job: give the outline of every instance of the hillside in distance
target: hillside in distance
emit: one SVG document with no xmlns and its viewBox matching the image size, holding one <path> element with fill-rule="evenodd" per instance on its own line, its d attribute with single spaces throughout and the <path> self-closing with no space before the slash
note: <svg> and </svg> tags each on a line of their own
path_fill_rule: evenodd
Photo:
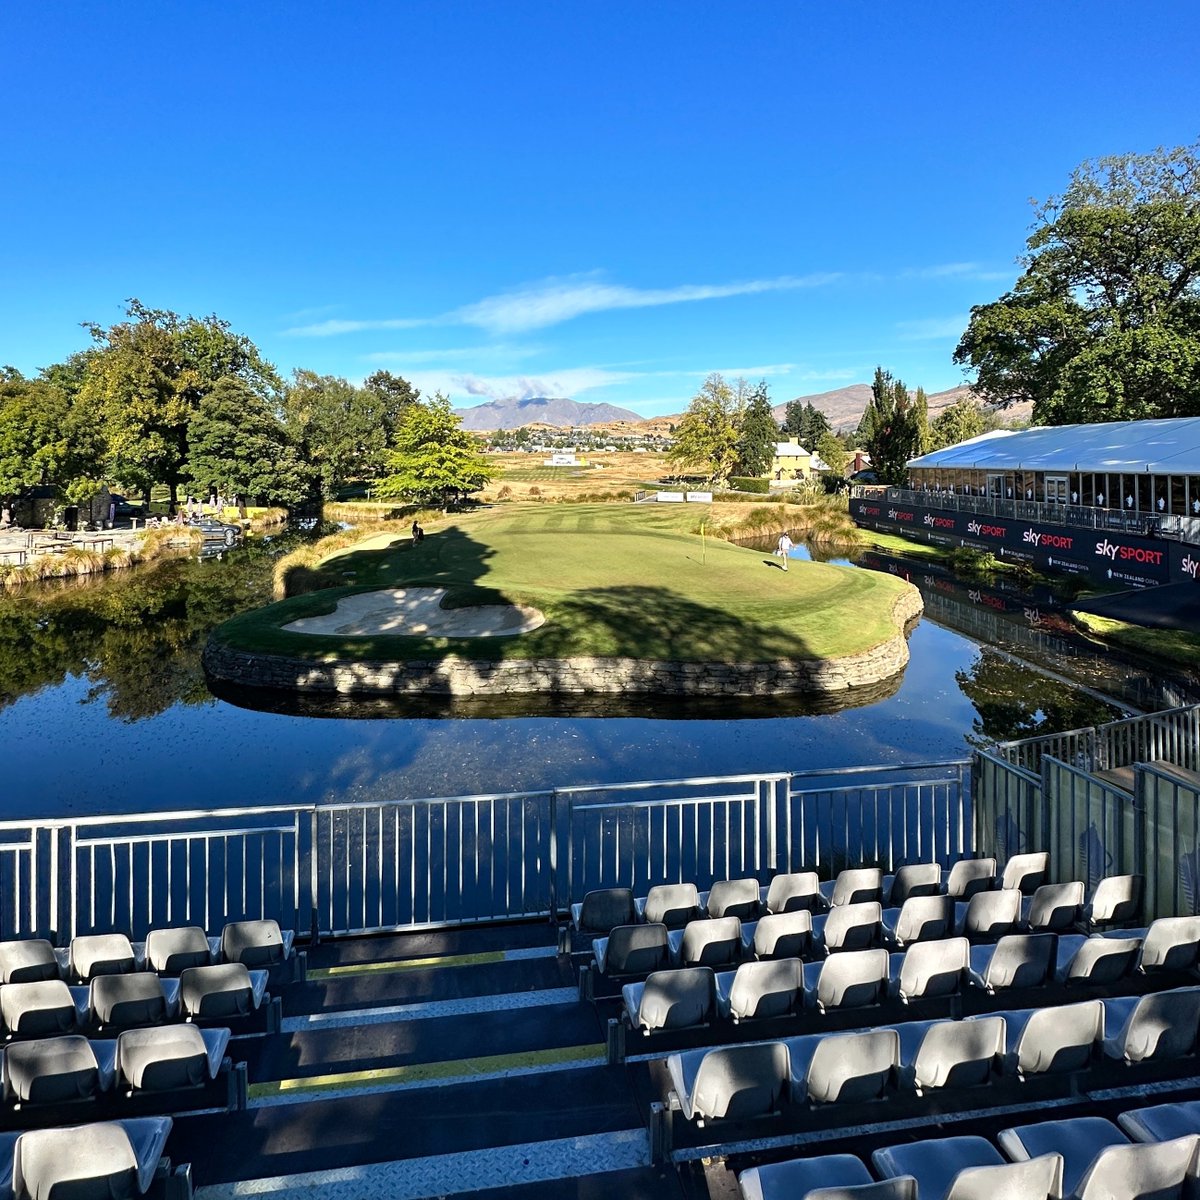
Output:
<svg viewBox="0 0 1200 1200">
<path fill-rule="evenodd" d="M 795 398 L 802 404 L 812 403 L 814 407 L 824 413 L 833 428 L 838 431 L 855 429 L 872 398 L 870 384 L 860 383 L 829 391 Z M 974 393 L 969 385 L 963 384 L 955 387 L 927 395 L 929 421 L 933 420 L 946 409 L 963 398 L 970 398 Z M 998 410 L 1000 421 L 1006 426 L 1030 420 L 1033 407 L 1027 403 Z M 787 403 L 773 406 L 772 412 L 777 421 L 781 422 L 785 419 Z"/>
<path fill-rule="evenodd" d="M 456 414 L 462 418 L 462 427 L 467 430 L 485 432 L 500 430 L 511 430 L 534 424 L 560 428 L 566 428 L 626 422 L 637 423 L 643 419 L 634 412 L 604 403 L 584 403 L 565 398 L 531 397 L 532 398 L 496 400 L 476 406 L 455 409 Z"/>
</svg>

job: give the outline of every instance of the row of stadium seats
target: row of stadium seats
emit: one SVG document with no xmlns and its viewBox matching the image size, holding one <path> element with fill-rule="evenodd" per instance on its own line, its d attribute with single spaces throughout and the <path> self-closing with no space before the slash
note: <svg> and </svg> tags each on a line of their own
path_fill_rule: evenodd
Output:
<svg viewBox="0 0 1200 1200">
<path fill-rule="evenodd" d="M 893 955 L 881 949 L 844 952 L 817 963 L 804 963 L 794 957 L 743 962 L 733 971 L 717 973 L 707 966 L 694 966 L 655 972 L 645 980 L 623 985 L 621 1015 L 608 1023 L 609 1061 L 624 1060 L 627 1031 L 655 1037 L 757 1022 L 786 1020 L 811 1029 L 823 1023 L 823 1016 L 861 1010 L 866 1018 L 877 1005 L 914 1006 L 938 1016 L 926 1003 L 955 999 L 957 1011 L 985 1011 L 993 1006 L 984 998 L 1057 984 L 1061 994 L 1104 991 L 1134 975 L 1143 946 L 1141 937 L 1011 935 L 993 946 L 971 947 L 962 937 L 917 944 Z"/>
<path fill-rule="evenodd" d="M 9 1111 L 27 1111 L 29 1107 L 72 1105 L 76 1102 L 99 1102 L 118 1095 L 130 1097 L 138 1093 L 160 1093 L 199 1088 L 232 1069 L 226 1055 L 230 1039 L 229 1029 L 201 1029 L 188 1025 L 126 1031 L 112 1041 L 90 1041 L 82 1036 L 72 1035 L 12 1044 L 0 1051 L 0 1093 L 7 1118 Z"/>
<path fill-rule="evenodd" d="M 292 959 L 295 932 L 282 930 L 276 921 L 267 919 L 227 923 L 218 938 L 209 938 L 202 928 L 194 926 L 151 930 L 144 943 L 135 943 L 122 933 L 91 934 L 74 937 L 67 948 L 54 948 L 48 940 L 35 938 L 0 941 L 0 984 L 43 981 L 58 979 L 73 984 L 86 984 L 100 976 L 148 970 L 163 976 L 177 976 L 189 968 L 219 964 L 241 964 L 249 968 L 268 970 Z"/>
<path fill-rule="evenodd" d="M 1161 1104 L 1119 1115 L 1119 1126 L 1099 1117 L 1084 1117 L 1005 1128 L 993 1142 L 978 1136 L 941 1137 L 878 1149 L 871 1156 L 873 1174 L 859 1157 L 849 1154 L 826 1155 L 749 1168 L 737 1175 L 742 1200 L 875 1200 L 1072 1200 L 1184 1200 L 1195 1193 L 1200 1168 L 1200 1104 Z"/>
<path fill-rule="evenodd" d="M 226 1022 L 251 1019 L 264 1008 L 273 1027 L 275 1007 L 267 990 L 268 972 L 261 970 L 252 971 L 239 962 L 187 968 L 178 979 L 166 978 L 145 971 L 136 974 L 97 976 L 85 987 L 70 987 L 60 979 L 0 984 L 0 1027 L 6 1040 L 78 1033 L 112 1036 L 126 1029 L 183 1021 Z"/>
<path fill-rule="evenodd" d="M 1021 910 L 1021 897 L 1033 897 L 1045 880 L 1046 854 L 1014 855 L 1000 875 L 995 874 L 995 859 L 964 859 L 945 872 L 935 863 L 907 865 L 891 876 L 874 867 L 842 870 L 836 880 L 820 882 L 816 872 L 806 871 L 776 875 L 765 888 L 754 878 L 719 881 L 707 892 L 700 892 L 694 883 L 655 885 L 645 897 L 635 897 L 630 887 L 592 890 L 571 907 L 573 929 L 583 935 L 606 934 L 620 925 L 661 924 L 677 929 L 696 919 L 731 917 L 749 921 L 764 915 L 803 911 L 826 913 L 848 904 L 875 903 L 887 909 L 899 909 L 912 898 L 944 896 L 964 905 L 983 893 L 1005 891 L 1015 894 L 997 905 L 1002 911 Z M 1111 876 L 1099 881 L 1090 898 L 1084 896 L 1082 883 L 1057 885 L 1068 890 L 1046 894 L 1042 903 L 1057 908 L 1075 907 L 1070 919 L 1085 931 L 1127 923 L 1136 918 L 1141 899 L 1142 876 Z M 1026 901 L 1024 911 L 1029 912 L 1032 906 Z"/>
<path fill-rule="evenodd" d="M 1194 1054 L 1200 1025 L 1200 987 L 1188 987 L 1136 997 L 1084 1001 L 1061 1006 L 997 1013 L 955 1020 L 912 1022 L 855 1032 L 832 1033 L 696 1050 L 670 1055 L 666 1061 L 671 1089 L 666 1105 L 692 1122 L 736 1121 L 828 1104 L 857 1105 L 897 1093 L 921 1096 L 939 1089 L 988 1085 L 1002 1070 L 1018 1080 L 1048 1073 L 1077 1072 L 1087 1068 L 1099 1051 L 1106 1060 L 1130 1065 L 1148 1062 L 1172 1062 Z"/>
<path fill-rule="evenodd" d="M 884 910 L 877 902 L 858 902 L 840 906 L 816 917 L 807 911 L 772 914 L 744 923 L 737 915 L 695 919 L 681 929 L 670 929 L 664 924 L 621 925 L 591 943 L 598 973 L 610 977 L 645 973 L 665 966 L 730 965 L 747 958 L 796 957 L 816 962 L 831 954 L 879 947 L 902 949 L 921 942 L 961 936 L 973 944 L 993 943 L 1013 933 L 1065 932 L 1073 927 L 1082 883 L 1044 885 L 1022 905 L 1020 894 L 1014 891 L 981 892 L 965 904 L 955 904 L 948 896 L 910 897 L 901 908 Z"/>
<path fill-rule="evenodd" d="M 143 1196 L 172 1173 L 163 1153 L 172 1125 L 171 1117 L 148 1117 L 18 1133 L 0 1133 L 0 1200 L 125 1200 L 130 1197 Z M 182 1166 L 173 1173 L 186 1184 L 182 1190 L 190 1193 L 190 1167 Z"/>
</svg>

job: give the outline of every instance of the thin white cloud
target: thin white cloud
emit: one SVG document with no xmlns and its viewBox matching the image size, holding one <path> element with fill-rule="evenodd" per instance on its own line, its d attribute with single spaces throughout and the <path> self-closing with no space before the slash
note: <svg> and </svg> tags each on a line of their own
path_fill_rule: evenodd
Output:
<svg viewBox="0 0 1200 1200">
<path fill-rule="evenodd" d="M 967 261 L 938 264 L 909 269 L 901 273 L 901 278 L 940 279 L 960 279 L 978 282 L 991 282 L 1003 280 L 1010 280 L 1014 277 L 1012 270 L 1001 270 L 987 267 L 980 263 Z"/>
<path fill-rule="evenodd" d="M 837 272 L 802 276 L 785 276 L 724 284 L 684 285 L 667 288 L 645 289 L 607 283 L 594 274 L 553 278 L 489 297 L 438 316 L 421 318 L 397 318 L 358 320 L 335 319 L 289 328 L 284 333 L 295 336 L 322 337 L 376 330 L 395 330 L 442 325 L 465 325 L 482 329 L 495 336 L 523 332 L 554 326 L 589 313 L 644 308 L 823 286 L 842 278 Z"/>
<path fill-rule="evenodd" d="M 416 371 L 409 378 L 425 395 L 440 390 L 455 400 L 477 403 L 501 399 L 526 399 L 535 397 L 572 398 L 584 393 L 629 382 L 637 378 L 637 373 L 616 371 L 595 367 L 581 367 L 547 372 L 512 375 L 488 375 L 447 371 Z"/>
<path fill-rule="evenodd" d="M 966 328 L 970 319 L 968 314 L 957 314 L 949 317 L 918 319 L 898 322 L 896 326 L 898 337 L 904 341 L 925 341 L 959 339 Z"/>
</svg>

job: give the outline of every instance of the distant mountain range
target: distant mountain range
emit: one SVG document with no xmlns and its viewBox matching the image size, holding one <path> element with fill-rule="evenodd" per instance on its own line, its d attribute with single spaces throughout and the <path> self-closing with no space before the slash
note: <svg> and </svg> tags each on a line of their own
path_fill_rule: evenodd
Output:
<svg viewBox="0 0 1200 1200">
<path fill-rule="evenodd" d="M 535 398 L 498 400 L 471 407 L 455 409 L 464 429 L 482 432 L 501 430 L 512 430 L 535 423 L 555 427 L 578 427 L 619 422 L 639 423 L 643 420 L 637 413 L 604 403 L 583 403 L 564 398 L 535 397 Z"/>
<path fill-rule="evenodd" d="M 564 398 L 536 398 L 501 400 L 455 410 L 462 419 L 462 428 L 480 432 L 515 429 L 535 424 L 556 428 L 595 426 L 617 426 L 620 431 L 640 434 L 667 433 L 683 414 L 644 419 L 634 412 L 604 403 L 583 403 Z M 858 383 L 829 391 L 797 397 L 798 402 L 812 405 L 823 412 L 836 431 L 856 428 L 871 398 L 870 384 Z M 957 401 L 972 394 L 968 384 L 927 395 L 930 421 Z M 1031 405 L 1018 405 L 1001 411 L 1001 419 L 1007 424 L 1030 419 Z M 773 407 L 772 414 L 782 423 L 786 413 L 787 402 Z"/>
</svg>

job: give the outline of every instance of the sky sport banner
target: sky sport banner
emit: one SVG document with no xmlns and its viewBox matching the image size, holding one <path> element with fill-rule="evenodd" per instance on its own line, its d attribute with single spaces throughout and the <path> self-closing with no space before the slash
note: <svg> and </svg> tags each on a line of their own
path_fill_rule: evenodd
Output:
<svg viewBox="0 0 1200 1200">
<path fill-rule="evenodd" d="M 970 546 L 1009 560 L 1023 561 L 1061 573 L 1086 575 L 1093 579 L 1126 587 L 1149 587 L 1190 578 L 1196 582 L 1200 559 L 1200 547 L 1164 540 L 1020 520 L 871 498 L 850 500 L 850 513 L 857 523 L 935 543 Z"/>
</svg>

